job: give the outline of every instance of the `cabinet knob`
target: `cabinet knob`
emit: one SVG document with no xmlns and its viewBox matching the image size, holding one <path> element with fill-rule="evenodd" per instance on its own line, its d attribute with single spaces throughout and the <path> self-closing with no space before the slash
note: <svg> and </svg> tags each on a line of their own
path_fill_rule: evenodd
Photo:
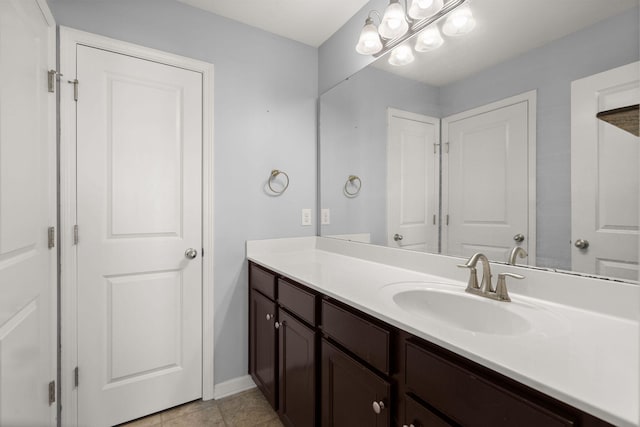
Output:
<svg viewBox="0 0 640 427">
<path fill-rule="evenodd" d="M 266 314 L 266 320 L 271 320 L 273 316 L 270 314 Z"/>
<path fill-rule="evenodd" d="M 285 325 L 285 324 L 284 320 L 283 322 L 278 322 L 276 321 L 274 325 L 275 329 L 279 329 L 280 327 Z"/>
<path fill-rule="evenodd" d="M 377 414 L 380 414 L 381 412 L 385 407 L 384 403 L 382 401 L 378 402 L 374 401 L 372 404 L 373 411 Z"/>
<path fill-rule="evenodd" d="M 403 427 L 415 427 L 415 425 L 413 424 L 408 425 L 404 424 Z"/>
</svg>

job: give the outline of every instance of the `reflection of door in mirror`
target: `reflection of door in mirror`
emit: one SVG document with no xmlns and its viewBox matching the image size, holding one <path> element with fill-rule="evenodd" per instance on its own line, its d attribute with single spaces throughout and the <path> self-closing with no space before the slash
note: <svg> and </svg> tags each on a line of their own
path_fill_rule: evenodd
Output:
<svg viewBox="0 0 640 427">
<path fill-rule="evenodd" d="M 638 280 L 639 185 L 638 164 L 640 146 L 639 137 L 595 117 L 598 112 L 638 104 L 640 100 L 640 62 L 629 64 L 572 82 L 571 129 L 572 251 L 572 270 L 628 280 Z"/>
<path fill-rule="evenodd" d="M 440 133 L 440 119 L 390 108 L 388 112 L 387 171 L 387 241 L 388 246 L 423 251 L 438 252 L 437 206 L 439 163 L 436 151 Z"/>
<path fill-rule="evenodd" d="M 478 252 L 486 254 L 490 259 L 506 261 L 510 250 L 515 246 L 520 246 L 529 253 L 527 264 L 535 264 L 535 239 L 528 238 L 535 235 L 535 165 L 535 92 L 529 92 L 448 117 L 443 119 L 442 198 L 442 253 L 466 257 Z"/>
</svg>

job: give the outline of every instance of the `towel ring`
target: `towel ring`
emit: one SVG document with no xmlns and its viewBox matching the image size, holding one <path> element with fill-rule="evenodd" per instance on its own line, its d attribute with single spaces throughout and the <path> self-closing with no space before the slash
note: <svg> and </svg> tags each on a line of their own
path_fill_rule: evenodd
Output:
<svg viewBox="0 0 640 427">
<path fill-rule="evenodd" d="M 345 183 L 344 188 L 344 193 L 349 197 L 354 197 L 359 194 L 360 191 L 362 187 L 362 183 L 361 179 L 357 176 L 353 175 L 350 175 Z M 351 192 L 349 191 L 349 187 L 350 185 L 356 187 L 355 191 Z"/>
<path fill-rule="evenodd" d="M 268 186 L 271 191 L 276 194 L 282 194 L 288 188 L 289 184 L 289 177 L 287 173 L 283 171 L 275 169 L 271 171 L 268 181 Z M 275 178 L 280 174 L 284 175 L 286 179 L 286 183 L 285 183 L 283 188 L 279 190 L 277 190 L 272 187 L 272 183 Z"/>
</svg>

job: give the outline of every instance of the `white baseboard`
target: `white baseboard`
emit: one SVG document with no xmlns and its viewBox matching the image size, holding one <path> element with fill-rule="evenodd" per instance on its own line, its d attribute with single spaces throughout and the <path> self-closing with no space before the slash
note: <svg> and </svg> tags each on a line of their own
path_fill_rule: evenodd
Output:
<svg viewBox="0 0 640 427">
<path fill-rule="evenodd" d="M 239 377 L 214 385 L 214 399 L 219 399 L 256 387 L 256 386 L 250 375 Z"/>
</svg>

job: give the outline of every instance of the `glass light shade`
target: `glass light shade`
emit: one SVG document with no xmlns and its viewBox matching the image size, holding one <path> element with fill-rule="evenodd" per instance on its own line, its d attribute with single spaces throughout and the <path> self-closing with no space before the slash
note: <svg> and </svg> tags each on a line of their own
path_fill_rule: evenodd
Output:
<svg viewBox="0 0 640 427">
<path fill-rule="evenodd" d="M 410 46 L 406 45 L 400 45 L 393 50 L 390 55 L 388 62 L 392 65 L 397 66 L 401 66 L 406 65 L 414 61 L 414 57 L 413 52 Z"/>
<path fill-rule="evenodd" d="M 454 10 L 447 19 L 442 29 L 447 36 L 460 36 L 469 33 L 475 27 L 476 23 L 471 11 L 468 7 L 465 7 Z"/>
<path fill-rule="evenodd" d="M 444 41 L 436 25 L 424 30 L 418 35 L 415 46 L 415 50 L 419 52 L 425 52 L 437 49 L 444 43 Z"/>
<path fill-rule="evenodd" d="M 371 55 L 377 53 L 382 50 L 383 46 L 379 35 L 376 27 L 370 18 L 366 19 L 366 23 L 361 32 L 359 40 L 356 46 L 356 51 L 361 54 L 366 55 Z"/>
<path fill-rule="evenodd" d="M 442 9 L 444 4 L 443 0 L 413 0 L 409 9 L 408 13 L 411 18 L 416 19 L 422 19 L 430 17 L 436 14 Z"/>
<path fill-rule="evenodd" d="M 408 24 L 405 17 L 404 9 L 397 0 L 392 0 L 385 10 L 381 23 L 378 29 L 379 34 L 386 39 L 394 39 L 403 35 L 408 31 Z"/>
</svg>

